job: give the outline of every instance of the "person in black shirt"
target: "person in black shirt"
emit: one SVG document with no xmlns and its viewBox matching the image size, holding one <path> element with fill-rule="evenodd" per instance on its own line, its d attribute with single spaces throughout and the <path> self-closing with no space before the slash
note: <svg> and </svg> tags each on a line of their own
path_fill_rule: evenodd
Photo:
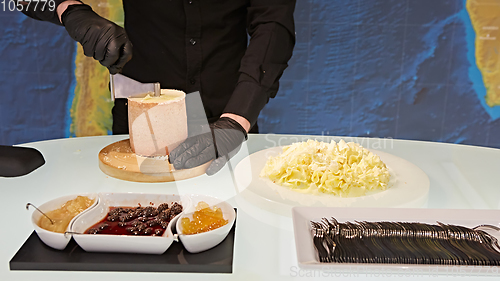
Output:
<svg viewBox="0 0 500 281">
<path fill-rule="evenodd" d="M 245 140 L 247 132 L 256 132 L 258 115 L 269 99 L 277 95 L 279 80 L 292 54 L 295 38 L 293 14 L 296 0 L 175 0 L 171 1 L 155 0 L 145 1 L 123 0 L 125 16 L 125 29 L 99 16 L 88 6 L 79 1 L 54 0 L 57 8 L 55 12 L 24 10 L 25 14 L 36 19 L 48 21 L 64 26 L 72 38 L 81 43 L 85 55 L 93 57 L 109 69 L 111 74 L 120 73 L 144 83 L 160 82 L 162 88 L 178 89 L 188 93 L 199 91 L 201 96 L 206 117 L 210 123 L 211 132 L 190 137 L 170 154 L 170 160 L 176 169 L 191 168 L 216 158 L 207 170 L 208 175 L 218 171 Z M 116 99 L 113 111 L 113 134 L 128 133 L 126 100 Z"/>
</svg>

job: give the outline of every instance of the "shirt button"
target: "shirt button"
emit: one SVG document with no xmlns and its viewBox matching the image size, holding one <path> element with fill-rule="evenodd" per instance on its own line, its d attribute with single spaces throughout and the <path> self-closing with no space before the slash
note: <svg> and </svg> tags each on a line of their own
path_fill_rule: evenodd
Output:
<svg viewBox="0 0 500 281">
<path fill-rule="evenodd" d="M 189 81 L 191 85 L 194 85 L 196 82 L 196 80 L 194 79 L 190 79 Z"/>
<path fill-rule="evenodd" d="M 193 2 L 193 0 L 189 0 L 188 3 L 188 4 L 192 4 Z"/>
<path fill-rule="evenodd" d="M 192 38 L 192 40 L 191 38 L 189 42 L 192 43 L 190 44 L 194 46 L 196 44 L 196 40 Z"/>
</svg>

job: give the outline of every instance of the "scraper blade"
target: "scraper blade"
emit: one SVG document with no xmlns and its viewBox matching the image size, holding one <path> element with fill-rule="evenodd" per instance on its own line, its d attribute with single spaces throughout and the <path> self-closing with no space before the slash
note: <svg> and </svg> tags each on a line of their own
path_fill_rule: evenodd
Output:
<svg viewBox="0 0 500 281">
<path fill-rule="evenodd" d="M 160 83 L 142 83 L 121 74 L 117 74 L 113 75 L 110 75 L 111 99 L 114 101 L 115 98 L 120 98 L 137 97 L 144 96 L 148 93 L 152 93 L 156 96 L 159 96 L 161 92 Z"/>
</svg>

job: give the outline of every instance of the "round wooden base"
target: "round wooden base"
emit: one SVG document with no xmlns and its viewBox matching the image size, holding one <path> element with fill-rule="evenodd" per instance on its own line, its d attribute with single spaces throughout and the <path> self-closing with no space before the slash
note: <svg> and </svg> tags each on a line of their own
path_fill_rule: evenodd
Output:
<svg viewBox="0 0 500 281">
<path fill-rule="evenodd" d="M 102 149 L 99 153 L 99 168 L 106 174 L 112 177 L 124 180 L 136 182 L 167 182 L 192 178 L 204 174 L 211 161 L 191 169 L 177 170 L 169 163 L 167 157 L 144 157 L 136 155 L 131 149 L 129 139 L 125 139 L 111 144 Z"/>
</svg>

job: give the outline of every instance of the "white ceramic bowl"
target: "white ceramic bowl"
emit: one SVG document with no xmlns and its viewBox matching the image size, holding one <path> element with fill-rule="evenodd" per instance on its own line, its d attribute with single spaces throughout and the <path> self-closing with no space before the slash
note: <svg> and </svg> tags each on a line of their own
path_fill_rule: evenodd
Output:
<svg viewBox="0 0 500 281">
<path fill-rule="evenodd" d="M 217 198 L 201 195 L 188 195 L 191 201 L 191 205 L 186 205 L 184 211 L 180 216 L 176 223 L 176 228 L 178 237 L 187 251 L 191 253 L 196 253 L 204 251 L 214 247 L 224 240 L 230 231 L 234 223 L 236 217 L 236 213 L 233 207 L 228 203 Z M 212 208 L 215 206 L 219 207 L 222 211 L 224 219 L 228 220 L 227 224 L 216 229 L 197 234 L 186 235 L 182 233 L 181 218 L 188 217 L 191 219 L 196 206 L 200 201 L 204 201 Z"/>
<path fill-rule="evenodd" d="M 160 194 L 124 193 L 99 193 L 99 204 L 94 208 L 78 217 L 71 226 L 73 237 L 78 245 L 87 252 L 115 252 L 130 253 L 153 254 L 162 254 L 169 248 L 173 241 L 173 235 L 171 228 L 180 214 L 170 221 L 167 228 L 162 236 L 135 236 L 131 235 L 83 234 L 90 227 L 105 218 L 111 207 L 137 207 L 139 204 L 144 207 L 152 204 L 156 207 L 162 203 L 168 203 L 169 207 L 174 201 L 179 203 L 183 206 L 190 206 L 190 199 L 184 196 Z"/>
<path fill-rule="evenodd" d="M 31 217 L 32 223 L 37 234 L 42 241 L 47 245 L 55 249 L 62 250 L 66 247 L 69 242 L 71 238 L 71 234 L 58 233 L 41 228 L 38 223 L 42 215 L 41 213 L 34 209 Z M 78 196 L 86 196 L 92 199 L 97 199 L 97 194 L 94 193 L 90 194 L 84 194 L 70 195 L 57 198 L 47 202 L 42 205 L 37 206 L 41 211 L 45 213 L 59 208 L 65 203 L 70 200 L 74 199 Z M 93 208 L 98 202 L 98 200 L 95 200 L 94 204 L 72 219 L 67 227 L 66 231 L 69 231 L 73 222 L 80 216 L 87 211 Z"/>
</svg>

